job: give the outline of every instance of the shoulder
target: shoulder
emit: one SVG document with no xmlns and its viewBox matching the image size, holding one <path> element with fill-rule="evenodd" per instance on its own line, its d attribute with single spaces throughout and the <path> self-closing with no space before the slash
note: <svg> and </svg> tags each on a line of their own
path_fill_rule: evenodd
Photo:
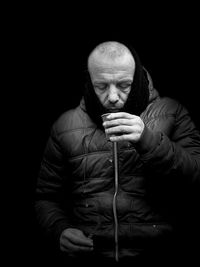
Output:
<svg viewBox="0 0 200 267">
<path fill-rule="evenodd" d="M 159 109 L 159 107 L 162 111 L 171 112 L 176 112 L 178 108 L 180 105 L 179 101 L 169 97 L 159 97 L 155 103 L 155 108 Z"/>
<path fill-rule="evenodd" d="M 167 116 L 176 116 L 178 110 L 181 106 L 181 104 L 176 100 L 172 98 L 168 97 L 157 97 L 155 101 L 151 102 L 147 107 L 147 108 L 144 113 L 145 113 L 146 116 L 154 117 Z"/>
<path fill-rule="evenodd" d="M 54 123 L 52 129 L 57 133 L 55 134 L 60 134 L 64 132 L 72 131 L 84 128 L 91 127 L 92 122 L 91 121 L 88 115 L 80 106 L 75 107 L 77 108 L 71 109 L 69 110 L 60 115 L 56 121 Z"/>
<path fill-rule="evenodd" d="M 58 134 L 68 131 L 72 129 L 80 126 L 81 122 L 80 115 L 79 116 L 80 110 L 79 106 L 73 109 L 68 110 L 61 114 L 54 123 L 52 129 Z"/>
</svg>

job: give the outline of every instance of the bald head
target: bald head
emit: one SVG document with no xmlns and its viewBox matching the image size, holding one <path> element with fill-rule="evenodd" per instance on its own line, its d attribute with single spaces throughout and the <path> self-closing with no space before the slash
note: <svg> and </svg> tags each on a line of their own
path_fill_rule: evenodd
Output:
<svg viewBox="0 0 200 267">
<path fill-rule="evenodd" d="M 88 68 L 89 72 L 94 68 L 98 67 L 99 63 L 100 65 L 105 64 L 103 65 L 107 66 L 112 63 L 113 64 L 118 64 L 119 62 L 128 64 L 129 65 L 135 67 L 135 62 L 133 57 L 129 49 L 124 45 L 120 43 L 113 41 L 108 41 L 110 42 L 105 42 L 100 44 L 93 50 L 89 56 L 88 61 Z"/>
</svg>

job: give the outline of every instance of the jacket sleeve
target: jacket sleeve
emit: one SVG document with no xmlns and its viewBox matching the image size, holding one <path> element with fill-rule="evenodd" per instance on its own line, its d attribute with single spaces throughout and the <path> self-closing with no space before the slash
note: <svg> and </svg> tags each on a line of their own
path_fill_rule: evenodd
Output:
<svg viewBox="0 0 200 267">
<path fill-rule="evenodd" d="M 200 133 L 196 128 L 189 115 L 187 110 L 179 104 L 176 114 L 175 123 L 172 133 L 169 138 L 166 134 L 161 131 L 153 131 L 146 126 L 145 127 L 142 137 L 136 148 L 140 155 L 140 158 L 144 165 L 146 170 L 148 170 L 151 174 L 162 175 L 167 175 L 182 177 L 186 177 L 186 181 L 190 183 L 200 184 Z"/>
<path fill-rule="evenodd" d="M 36 187 L 36 196 L 35 205 L 36 217 L 40 227 L 41 227 L 43 232 L 52 240 L 59 242 L 60 235 L 63 230 L 71 226 L 69 216 L 65 213 L 61 203 L 63 191 L 62 187 L 63 181 L 64 171 L 63 156 L 60 145 L 59 145 L 55 129 L 52 126 L 52 131 L 46 146 L 43 157 Z"/>
</svg>

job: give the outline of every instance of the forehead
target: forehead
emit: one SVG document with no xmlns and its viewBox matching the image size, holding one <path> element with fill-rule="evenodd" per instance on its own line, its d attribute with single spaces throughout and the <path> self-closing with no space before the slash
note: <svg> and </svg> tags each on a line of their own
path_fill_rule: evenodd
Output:
<svg viewBox="0 0 200 267">
<path fill-rule="evenodd" d="M 130 54 L 127 53 L 122 56 L 114 58 L 111 58 L 109 57 L 96 54 L 97 55 L 92 55 L 88 60 L 88 69 L 91 75 L 93 75 L 98 73 L 111 72 L 109 73 L 118 72 L 127 72 L 133 74 L 135 69 L 135 62 L 133 56 Z"/>
</svg>

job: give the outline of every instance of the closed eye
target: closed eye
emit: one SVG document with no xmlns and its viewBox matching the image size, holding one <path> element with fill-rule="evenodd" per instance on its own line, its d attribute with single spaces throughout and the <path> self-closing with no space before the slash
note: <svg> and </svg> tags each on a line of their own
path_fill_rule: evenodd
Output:
<svg viewBox="0 0 200 267">
<path fill-rule="evenodd" d="M 118 83 L 117 87 L 124 90 L 125 89 L 126 89 L 130 88 L 131 84 L 130 82 L 120 82 L 122 83 Z"/>
<path fill-rule="evenodd" d="M 99 84 L 94 84 L 94 88 L 100 90 L 105 90 L 107 88 L 107 84 L 105 83 L 97 83 Z"/>
</svg>

